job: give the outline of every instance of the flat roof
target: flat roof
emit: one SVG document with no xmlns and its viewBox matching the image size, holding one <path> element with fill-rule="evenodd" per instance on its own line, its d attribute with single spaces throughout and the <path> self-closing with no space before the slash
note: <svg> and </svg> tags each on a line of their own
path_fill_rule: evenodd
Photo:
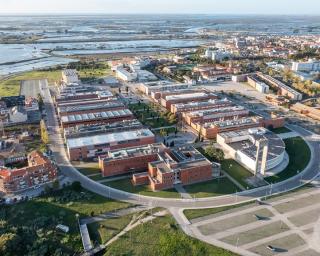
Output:
<svg viewBox="0 0 320 256">
<path fill-rule="evenodd" d="M 125 110 L 120 110 L 108 111 L 93 113 L 88 113 L 73 115 L 69 115 L 61 117 L 61 123 L 78 122 L 90 120 L 94 120 L 105 119 L 116 117 L 118 117 L 132 115 L 132 112 L 128 109 L 123 109 Z"/>
<path fill-rule="evenodd" d="M 189 108 L 196 107 L 213 106 L 217 105 L 226 104 L 233 104 L 232 102 L 225 98 L 226 99 L 211 99 L 207 101 L 199 102 L 180 103 L 174 104 L 174 105 L 177 109 L 182 108 L 186 108 L 191 107 Z"/>
<path fill-rule="evenodd" d="M 210 95 L 214 95 L 215 94 L 211 94 L 204 92 L 196 92 L 194 93 L 190 93 L 174 95 L 170 95 L 165 97 L 166 100 L 169 101 L 181 99 L 185 99 L 200 98 L 206 97 Z"/>
<path fill-rule="evenodd" d="M 129 131 L 125 131 L 117 133 L 107 134 L 103 134 L 90 136 L 77 138 L 67 139 L 67 145 L 69 149 L 90 146 L 106 144 L 109 144 L 117 142 L 127 141 L 144 138 L 151 137 L 155 136 L 154 135 L 149 129 L 138 129 L 140 130 Z"/>
<path fill-rule="evenodd" d="M 242 111 L 247 109 L 241 106 L 229 106 L 231 107 L 215 108 L 202 110 L 194 111 L 187 113 L 188 116 L 193 116 L 191 117 L 198 116 L 205 116 L 216 113 L 225 113 L 237 111 Z"/>
<path fill-rule="evenodd" d="M 231 147 L 243 153 L 249 157 L 254 160 L 256 159 L 257 146 L 255 144 L 256 141 L 262 140 L 266 140 L 268 143 L 268 153 L 267 160 L 273 159 L 277 157 L 285 151 L 285 144 L 283 140 L 277 135 L 269 131 L 264 128 L 258 127 L 260 128 L 253 128 L 237 131 L 228 132 L 219 134 L 221 136 L 225 138 L 242 137 L 247 137 L 244 139 L 236 142 L 226 143 Z M 260 148 L 261 152 L 263 151 L 263 148 Z"/>
<path fill-rule="evenodd" d="M 121 107 L 125 106 L 122 103 L 118 102 L 108 102 L 94 103 L 93 101 L 93 103 L 85 105 L 71 106 L 59 106 L 59 112 L 62 113 L 74 112 L 91 110 L 98 109 L 105 109 L 110 108 Z"/>
<path fill-rule="evenodd" d="M 203 125 L 204 128 L 217 127 L 223 128 L 224 127 L 233 127 L 252 124 L 256 124 L 260 123 L 257 121 L 262 118 L 257 116 L 256 116 L 254 117 L 246 117 L 233 120 L 226 120 L 209 122 L 205 122 Z"/>
</svg>

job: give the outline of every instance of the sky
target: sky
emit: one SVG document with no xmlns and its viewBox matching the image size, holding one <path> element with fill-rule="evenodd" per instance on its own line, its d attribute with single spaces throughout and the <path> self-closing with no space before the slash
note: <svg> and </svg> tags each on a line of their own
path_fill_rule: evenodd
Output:
<svg viewBox="0 0 320 256">
<path fill-rule="evenodd" d="M 126 13 L 136 14 L 153 13 L 183 14 L 187 13 L 202 14 L 295 14 L 320 15 L 320 0 L 0 0 L 0 14 L 15 13 L 67 13 Z"/>
</svg>

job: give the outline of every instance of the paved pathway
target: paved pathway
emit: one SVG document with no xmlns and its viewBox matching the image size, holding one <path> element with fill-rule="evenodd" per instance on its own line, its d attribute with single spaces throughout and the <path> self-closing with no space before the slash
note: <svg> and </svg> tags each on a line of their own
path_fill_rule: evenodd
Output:
<svg viewBox="0 0 320 256">
<path fill-rule="evenodd" d="M 192 199 L 192 196 L 188 193 L 187 192 L 181 184 L 177 184 L 174 186 L 178 193 L 180 193 L 181 197 L 181 198 L 188 199 Z"/>
</svg>

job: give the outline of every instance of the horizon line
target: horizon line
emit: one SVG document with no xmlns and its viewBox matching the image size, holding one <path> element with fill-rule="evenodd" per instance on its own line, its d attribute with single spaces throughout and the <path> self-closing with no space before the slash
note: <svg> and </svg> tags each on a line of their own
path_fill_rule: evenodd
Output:
<svg viewBox="0 0 320 256">
<path fill-rule="evenodd" d="M 190 12 L 172 13 L 168 12 L 168 13 L 163 12 L 155 13 L 149 13 L 151 12 L 146 13 L 116 12 L 61 12 L 4 12 L 0 12 L 0 16 L 12 16 L 35 15 L 39 16 L 44 15 L 79 15 L 89 15 L 87 16 L 94 15 L 216 15 L 220 16 L 224 15 L 231 16 L 252 16 L 256 15 L 263 16 L 283 16 L 281 15 L 290 16 L 319 16 L 320 18 L 320 12 L 319 14 L 315 14 L 309 13 L 308 14 L 302 13 L 296 14 L 298 13 L 194 13 Z"/>
</svg>

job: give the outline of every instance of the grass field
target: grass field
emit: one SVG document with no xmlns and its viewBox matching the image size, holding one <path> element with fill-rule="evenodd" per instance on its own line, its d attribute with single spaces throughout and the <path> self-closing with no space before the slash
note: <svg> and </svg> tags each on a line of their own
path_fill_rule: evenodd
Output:
<svg viewBox="0 0 320 256">
<path fill-rule="evenodd" d="M 221 207 L 216 208 L 198 209 L 194 209 L 184 210 L 184 215 L 190 220 L 214 214 L 216 214 L 230 210 L 248 205 L 254 205 L 254 203 L 250 202 L 248 203 L 244 203 L 236 205 Z"/>
<path fill-rule="evenodd" d="M 251 188 L 251 186 L 250 185 L 246 183 L 245 179 L 250 177 L 254 175 L 249 171 L 243 167 L 235 161 L 230 159 L 226 159 L 222 161 L 222 169 L 243 186 L 246 188 L 247 187 Z"/>
<path fill-rule="evenodd" d="M 210 197 L 217 196 L 234 193 L 238 190 L 239 192 L 239 189 L 227 178 L 222 178 L 220 179 L 216 179 L 209 181 L 195 184 L 191 185 L 184 186 L 185 190 L 193 197 L 199 198 L 204 197 Z"/>
<path fill-rule="evenodd" d="M 130 204 L 106 199 L 100 196 L 84 190 L 80 191 L 75 191 L 70 188 L 66 188 L 56 192 L 53 192 L 49 195 L 40 197 L 26 202 L 8 206 L 1 206 L 0 211 L 0 220 L 5 222 L 5 225 L 0 225 L 0 234 L 17 234 L 10 237 L 12 243 L 18 243 L 17 248 L 11 248 L 12 254 L 8 251 L 9 255 L 25 255 L 33 250 L 35 254 L 28 255 L 39 255 L 40 251 L 47 250 L 47 255 L 53 255 L 57 248 L 66 255 L 73 255 L 82 251 L 82 245 L 76 215 L 77 213 L 81 217 L 89 216 L 92 214 L 98 214 L 116 209 L 127 208 Z M 55 228 L 57 224 L 69 225 L 70 230 L 68 234 L 57 232 Z M 0 251 L 4 241 L 0 235 Z"/>
<path fill-rule="evenodd" d="M 113 74 L 110 68 L 106 67 L 107 68 L 100 68 L 86 69 L 82 69 L 78 71 L 78 72 L 80 79 L 84 81 L 85 82 L 91 80 L 95 80 L 104 77 L 109 76 Z"/>
<path fill-rule="evenodd" d="M 295 176 L 299 172 L 304 170 L 307 166 L 309 162 L 311 157 L 311 153 L 309 148 L 305 141 L 300 137 L 294 137 L 296 138 L 292 138 L 286 139 L 284 141 L 286 146 L 286 150 L 289 156 L 289 163 L 285 170 L 274 176 L 266 178 L 265 180 L 270 183 L 271 182 L 273 183 L 282 181 L 291 177 Z"/>
<path fill-rule="evenodd" d="M 166 256 L 170 255 L 181 256 L 191 255 L 196 256 L 210 255 L 219 256 L 230 256 L 235 254 L 192 238 L 184 234 L 177 225 L 172 217 L 166 216 L 164 217 L 158 218 L 150 222 L 140 225 L 113 243 L 106 249 L 105 256 L 124 255 L 137 255 L 160 256 Z"/>
<path fill-rule="evenodd" d="M 92 162 L 93 163 L 88 163 L 72 162 L 73 165 L 78 171 L 87 176 L 90 175 L 97 174 L 101 174 L 101 171 L 99 167 L 98 163 Z"/>
<path fill-rule="evenodd" d="M 125 215 L 127 216 L 122 216 L 115 218 L 111 218 L 104 221 L 97 222 L 89 224 L 88 227 L 89 232 L 91 240 L 95 243 L 102 244 L 104 244 L 126 227 L 130 222 L 133 216 L 134 215 Z"/>
<path fill-rule="evenodd" d="M 131 179 L 121 179 L 121 180 L 106 182 L 102 184 L 112 187 L 113 188 L 114 188 L 132 193 L 141 194 L 141 195 L 157 197 L 172 198 L 180 198 L 180 194 L 174 189 L 165 190 L 161 191 L 153 192 L 149 187 L 145 185 L 139 186 L 133 186 L 131 182 Z"/>
<path fill-rule="evenodd" d="M 0 81 L 0 95 L 3 96 L 14 96 L 19 95 L 20 89 L 20 82 L 23 80 L 44 79 L 48 79 L 49 84 L 56 82 L 54 81 L 59 81 L 61 78 L 61 71 L 57 70 L 58 71 L 32 71 L 10 77 L 9 79 Z"/>
</svg>

